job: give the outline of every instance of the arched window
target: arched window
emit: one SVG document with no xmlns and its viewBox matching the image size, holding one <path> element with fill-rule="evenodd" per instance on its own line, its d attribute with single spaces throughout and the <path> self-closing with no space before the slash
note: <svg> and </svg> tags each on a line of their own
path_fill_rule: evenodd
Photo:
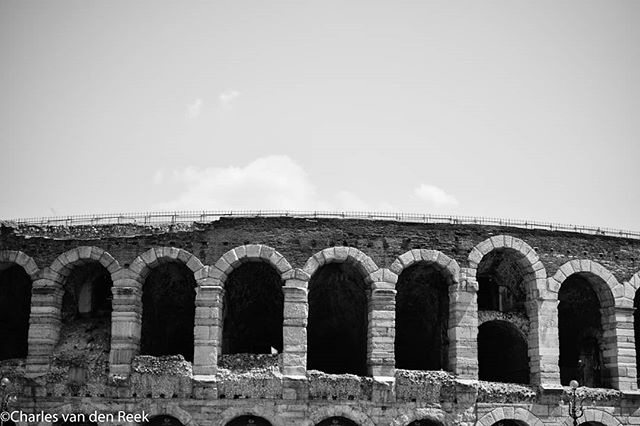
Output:
<svg viewBox="0 0 640 426">
<path fill-rule="evenodd" d="M 225 425 L 227 426 L 271 426 L 271 423 L 265 419 L 261 417 L 250 415 L 246 415 L 237 417 L 232 420 Z"/>
<path fill-rule="evenodd" d="M 141 353 L 156 356 L 181 354 L 188 362 L 193 360 L 195 304 L 195 293 L 196 283 L 193 273 L 187 266 L 180 262 L 167 261 L 153 268 L 147 276 L 143 286 L 142 301 L 143 305 L 141 347 Z"/>
<path fill-rule="evenodd" d="M 230 273 L 225 283 L 223 336 L 222 345 L 222 354 L 246 353 L 261 354 L 278 353 L 282 352 L 283 309 L 284 299 L 282 288 L 283 283 L 278 271 L 268 264 L 261 262 L 249 262 L 241 265 Z"/>
<path fill-rule="evenodd" d="M 349 373 L 359 375 L 366 375 L 367 313 L 367 301 L 365 281 L 356 268 L 347 263 L 331 263 L 323 266 L 314 273 L 309 283 L 308 356 L 308 368 L 336 374 Z"/>
<path fill-rule="evenodd" d="M 586 273 L 576 273 L 567 278 L 561 285 L 558 297 L 559 301 L 558 310 L 560 354 L 559 360 L 561 381 L 562 385 L 568 385 L 571 380 L 577 380 L 581 385 L 591 387 L 609 387 L 609 375 L 606 370 L 603 360 L 603 336 L 600 301 L 595 290 L 596 286 L 607 286 L 600 277 Z"/>
<path fill-rule="evenodd" d="M 317 424 L 316 426 L 357 426 L 359 425 L 355 422 L 349 419 L 344 417 L 336 416 L 337 417 L 332 417 L 325 419 L 318 423 Z"/>
<path fill-rule="evenodd" d="M 397 281 L 396 314 L 395 358 L 397 368 L 417 370 L 439 370 L 448 368 L 448 333 L 449 299 L 448 290 L 450 279 L 446 271 L 439 268 L 434 264 L 420 263 L 413 265 L 402 271 Z"/>
<path fill-rule="evenodd" d="M 479 379 L 489 381 L 509 383 L 521 383 L 525 384 L 529 382 L 529 366 L 526 340 L 524 334 L 511 323 L 504 321 L 488 321 L 479 326 L 478 341 Z"/>
<path fill-rule="evenodd" d="M 11 342 L 11 344 L 0 344 L 0 360 L 15 358 L 23 358 L 27 356 L 31 293 L 32 282 L 29 276 L 21 266 L 12 263 L 0 264 L 0 342 Z"/>
</svg>

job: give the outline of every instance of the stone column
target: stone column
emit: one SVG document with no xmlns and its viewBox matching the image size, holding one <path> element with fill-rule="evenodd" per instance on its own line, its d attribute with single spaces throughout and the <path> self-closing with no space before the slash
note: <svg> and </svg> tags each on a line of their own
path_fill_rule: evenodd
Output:
<svg viewBox="0 0 640 426">
<path fill-rule="evenodd" d="M 36 280 L 33 284 L 32 288 L 30 322 L 28 337 L 28 352 L 26 364 L 26 375 L 31 378 L 42 376 L 48 372 L 52 353 L 59 339 L 61 324 L 61 309 L 63 293 L 63 288 L 58 276 L 45 271 L 45 278 Z"/>
<path fill-rule="evenodd" d="M 559 351 L 558 316 L 557 305 L 559 301 L 548 299 L 540 299 L 540 300 L 529 302 L 535 305 L 531 311 L 535 312 L 535 317 L 530 318 L 530 335 L 528 340 L 529 346 L 528 350 L 530 361 L 530 383 L 534 385 L 542 385 L 546 387 L 560 386 Z"/>
<path fill-rule="evenodd" d="M 110 375 L 125 377 L 130 374 L 132 360 L 140 351 L 141 326 L 142 314 L 142 284 L 134 278 L 135 274 L 128 270 L 121 270 L 115 274 L 112 292 L 113 296 L 112 307 L 112 318 L 110 364 Z"/>
<path fill-rule="evenodd" d="M 450 287 L 449 297 L 450 301 L 449 324 L 448 336 L 450 341 L 449 350 L 450 367 L 452 371 L 462 379 L 473 380 L 478 380 L 478 365 L 477 342 L 478 326 L 477 295 L 478 285 L 475 279 L 475 272 L 464 267 L 461 271 L 460 283 Z"/>
<path fill-rule="evenodd" d="M 283 339 L 283 376 L 302 377 L 306 376 L 307 358 L 307 334 L 308 310 L 307 289 L 302 287 L 294 287 L 295 283 L 290 282 L 296 280 L 289 280 L 286 285 L 282 288 L 284 295 Z"/>
<path fill-rule="evenodd" d="M 395 304 L 396 290 L 392 288 L 395 286 L 386 282 L 373 282 L 371 294 L 368 305 L 368 328 L 367 351 L 367 368 L 370 375 L 382 381 L 393 381 L 395 377 L 395 354 L 394 350 L 395 332 Z"/>
<path fill-rule="evenodd" d="M 623 391 L 637 390 L 637 377 L 636 356 L 634 332 L 634 308 L 630 303 L 630 306 L 619 306 L 607 309 L 612 309 L 615 316 L 614 324 L 603 331 L 603 339 L 608 342 L 605 345 L 605 359 L 611 359 L 615 364 L 612 369 L 610 365 L 605 365 L 612 373 L 612 386 L 616 389 Z M 608 343 L 613 338 L 615 345 L 612 346 Z"/>
<path fill-rule="evenodd" d="M 222 322 L 222 312 L 223 306 L 224 288 L 219 285 L 213 285 L 216 281 L 212 279 L 206 279 L 198 285 L 196 299 L 194 333 L 194 355 L 193 370 L 194 376 L 212 376 L 216 374 L 217 368 L 218 356 L 221 350 Z"/>
</svg>

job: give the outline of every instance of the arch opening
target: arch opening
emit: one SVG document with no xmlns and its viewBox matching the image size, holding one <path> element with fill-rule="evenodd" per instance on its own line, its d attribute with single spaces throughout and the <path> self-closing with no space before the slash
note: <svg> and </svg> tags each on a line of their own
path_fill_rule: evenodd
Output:
<svg viewBox="0 0 640 426">
<path fill-rule="evenodd" d="M 441 269 L 432 264 L 420 263 L 408 267 L 400 274 L 396 287 L 397 292 L 396 301 L 396 320 L 395 357 L 397 368 L 415 370 L 433 370 L 448 369 L 448 332 L 449 298 L 448 289 L 450 282 L 450 277 Z"/>
<path fill-rule="evenodd" d="M 345 417 L 339 416 L 335 416 L 323 420 L 315 426 L 359 426 L 356 422 Z"/>
<path fill-rule="evenodd" d="M 249 353 L 254 354 L 269 354 L 274 352 L 281 353 L 283 345 L 282 336 L 284 296 L 282 289 L 283 282 L 279 274 L 271 265 L 261 262 L 248 262 L 231 271 L 225 283 L 224 310 L 223 315 L 224 319 L 222 345 L 222 354 L 228 354 Z"/>
<path fill-rule="evenodd" d="M 168 415 L 158 415 L 151 418 L 149 422 L 143 423 L 150 426 L 184 426 L 179 420 L 172 416 Z"/>
<path fill-rule="evenodd" d="M 479 327 L 478 336 L 479 379 L 488 381 L 525 384 L 529 383 L 529 364 L 526 339 L 519 329 L 509 322 L 498 320 L 486 322 Z"/>
<path fill-rule="evenodd" d="M 194 330 L 196 283 L 193 273 L 187 266 L 180 262 L 168 261 L 152 268 L 143 285 L 142 306 L 143 304 L 141 339 L 141 354 L 157 356 L 170 355 L 181 355 L 188 361 L 193 361 L 194 345 Z"/>
<path fill-rule="evenodd" d="M 329 263 L 316 270 L 309 283 L 308 352 L 308 368 L 332 374 L 349 373 L 359 375 L 366 375 L 367 317 L 367 298 L 366 285 L 363 277 L 355 267 L 347 263 Z"/>
<path fill-rule="evenodd" d="M 524 283 L 524 272 L 518 262 L 519 253 L 512 249 L 500 248 L 491 251 L 484 256 L 478 266 L 476 276 L 479 287 L 477 298 L 478 310 L 487 311 L 516 312 L 526 315 L 525 303 L 526 299 L 526 289 Z"/>
<path fill-rule="evenodd" d="M 89 260 L 84 260 L 72 266 L 63 283 L 63 293 L 61 309 L 61 326 L 59 339 L 54 351 L 53 363 L 68 370 L 68 381 L 78 384 L 85 384 L 90 370 L 92 375 L 105 375 L 109 367 L 109 355 L 111 344 L 112 281 L 111 276 L 107 269 L 97 261 Z"/>
<path fill-rule="evenodd" d="M 0 344 L 0 360 L 16 358 L 26 358 L 28 347 L 28 335 L 30 311 L 32 281 L 22 266 L 10 263 L 0 265 L 0 342 L 10 342 L 13 344 Z"/>
<path fill-rule="evenodd" d="M 597 285 L 606 285 L 606 283 L 597 283 L 601 278 L 585 273 L 576 273 L 567 278 L 562 284 L 558 294 L 559 350 L 559 361 L 561 384 L 567 386 L 571 380 L 577 380 L 582 386 L 593 387 L 609 387 L 608 376 L 603 360 L 603 335 L 600 300 L 595 290 Z"/>
<path fill-rule="evenodd" d="M 525 422 L 518 420 L 507 419 L 503 419 L 493 424 L 492 426 L 528 426 Z"/>
<path fill-rule="evenodd" d="M 271 426 L 271 423 L 267 420 L 261 417 L 250 415 L 245 415 L 234 418 L 225 425 L 227 426 Z"/>
<path fill-rule="evenodd" d="M 422 419 L 420 420 L 416 420 L 408 424 L 407 426 L 442 426 L 442 423 L 429 419 Z"/>
</svg>

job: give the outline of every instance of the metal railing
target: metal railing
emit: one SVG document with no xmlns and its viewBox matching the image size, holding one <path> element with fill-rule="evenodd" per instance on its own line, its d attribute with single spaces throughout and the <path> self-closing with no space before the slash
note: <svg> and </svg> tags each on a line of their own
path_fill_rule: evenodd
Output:
<svg viewBox="0 0 640 426">
<path fill-rule="evenodd" d="M 572 232 L 585 234 L 610 236 L 627 238 L 640 239 L 640 232 L 608 228 L 523 220 L 480 217 L 411 213 L 359 212 L 299 211 L 275 210 L 219 210 L 217 211 L 187 211 L 101 214 L 27 218 L 0 221 L 0 223 L 7 225 L 60 226 L 81 226 L 124 224 L 149 225 L 161 225 L 200 222 L 204 223 L 214 221 L 224 217 L 283 217 L 317 219 L 357 219 L 425 223 L 480 225 L 485 225 Z"/>
</svg>

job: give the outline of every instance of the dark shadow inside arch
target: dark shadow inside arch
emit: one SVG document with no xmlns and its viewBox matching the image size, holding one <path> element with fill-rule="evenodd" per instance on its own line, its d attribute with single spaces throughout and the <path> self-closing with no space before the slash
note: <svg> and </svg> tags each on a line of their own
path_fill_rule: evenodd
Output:
<svg viewBox="0 0 640 426">
<path fill-rule="evenodd" d="M 357 423 L 347 418 L 339 416 L 336 416 L 325 419 L 320 422 L 315 425 L 317 426 L 358 426 Z"/>
<path fill-rule="evenodd" d="M 448 331 L 449 299 L 448 288 L 450 281 L 445 272 L 431 264 L 421 263 L 405 269 L 400 275 L 397 282 L 395 355 L 396 367 L 401 369 L 422 370 L 439 370 L 448 368 Z"/>
<path fill-rule="evenodd" d="M 518 253 L 514 250 L 498 248 L 493 250 L 485 255 L 478 266 L 476 276 L 479 287 L 477 298 L 478 310 L 484 310 L 506 312 L 517 312 L 525 314 L 526 291 L 524 283 L 524 272 L 518 262 Z"/>
<path fill-rule="evenodd" d="M 444 425 L 440 422 L 434 420 L 428 419 L 422 419 L 420 420 L 416 420 L 408 424 L 407 426 L 442 426 Z"/>
<path fill-rule="evenodd" d="M 524 422 L 519 420 L 505 419 L 506 420 L 501 420 L 493 424 L 492 426 L 529 426 Z"/>
<path fill-rule="evenodd" d="M 582 386 L 595 387 L 608 387 L 603 359 L 602 346 L 602 332 L 600 302 L 591 282 L 585 274 L 574 274 L 563 282 L 559 291 L 558 317 L 559 327 L 559 360 L 561 384 L 567 386 L 571 380 L 577 380 Z"/>
<path fill-rule="evenodd" d="M 366 375 L 367 313 L 367 299 L 365 282 L 362 276 L 352 265 L 345 263 L 332 263 L 323 266 L 316 271 L 309 282 L 308 359 L 308 368 L 334 374 L 349 373 L 359 375 Z"/>
<path fill-rule="evenodd" d="M 634 328 L 635 346 L 636 354 L 637 378 L 637 382 L 640 388 L 640 290 L 638 290 L 635 295 L 634 302 L 634 309 L 635 307 L 634 316 Z"/>
<path fill-rule="evenodd" d="M 271 426 L 271 423 L 265 419 L 261 417 L 249 415 L 245 415 L 243 416 L 237 417 L 232 420 L 225 425 L 227 426 Z"/>
<path fill-rule="evenodd" d="M 159 415 L 151 418 L 148 422 L 144 423 L 145 425 L 154 426 L 184 426 L 179 420 L 172 416 L 168 415 Z"/>
<path fill-rule="evenodd" d="M 168 261 L 159 265 L 151 270 L 144 283 L 142 299 L 143 306 L 141 338 L 141 354 L 158 356 L 180 354 L 188 361 L 193 361 L 194 343 L 194 330 L 196 283 L 193 273 L 187 266 L 179 262 Z"/>
<path fill-rule="evenodd" d="M 250 262 L 242 265 L 231 272 L 225 283 L 222 353 L 227 354 L 247 353 L 258 354 L 270 354 L 274 350 L 281 354 L 283 344 L 282 337 L 284 296 L 282 289 L 283 283 L 279 274 L 271 265 L 261 262 Z"/>
<path fill-rule="evenodd" d="M 59 340 L 54 351 L 54 359 L 64 360 L 70 358 L 78 359 L 82 357 L 83 363 L 69 369 L 69 379 L 74 382 L 85 383 L 88 371 L 87 367 L 95 373 L 99 370 L 104 372 L 108 367 L 108 363 L 111 340 L 112 282 L 110 274 L 98 261 L 86 260 L 73 265 L 63 284 L 64 291 L 62 299 L 61 316 L 62 321 Z"/>
<path fill-rule="evenodd" d="M 13 264 L 0 264 L 0 360 L 15 358 L 26 358 L 28 347 L 28 336 L 32 282 L 30 277 L 21 266 Z"/>
<path fill-rule="evenodd" d="M 503 321 L 489 321 L 479 326 L 478 339 L 479 380 L 525 384 L 529 383 L 529 363 L 526 340 L 522 332 L 509 322 Z"/>
</svg>

